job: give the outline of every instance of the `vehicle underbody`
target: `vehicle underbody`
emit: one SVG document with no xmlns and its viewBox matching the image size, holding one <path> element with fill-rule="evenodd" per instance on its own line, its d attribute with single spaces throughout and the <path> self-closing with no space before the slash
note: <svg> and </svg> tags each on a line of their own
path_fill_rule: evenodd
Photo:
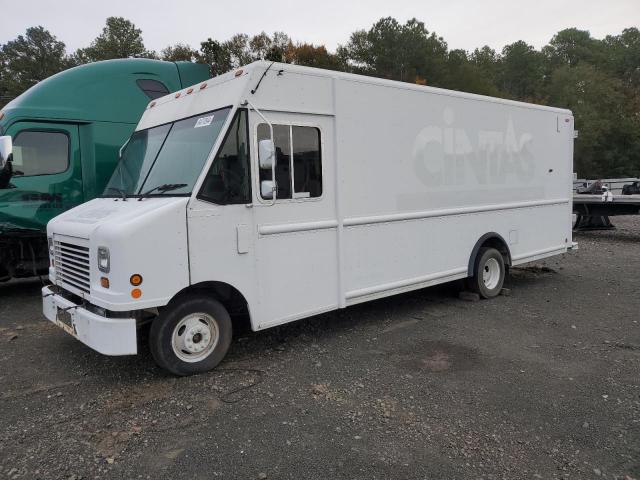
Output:
<svg viewBox="0 0 640 480">
<path fill-rule="evenodd" d="M 48 274 L 48 252 L 46 236 L 44 233 L 38 230 L 9 228 L 5 230 L 5 226 L 0 224 L 0 282 L 8 281 L 12 278 L 22 278 Z"/>
</svg>

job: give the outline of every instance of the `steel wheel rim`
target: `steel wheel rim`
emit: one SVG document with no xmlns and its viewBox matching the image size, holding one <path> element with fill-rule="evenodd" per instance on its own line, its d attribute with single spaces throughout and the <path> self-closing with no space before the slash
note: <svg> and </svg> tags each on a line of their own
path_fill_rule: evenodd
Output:
<svg viewBox="0 0 640 480">
<path fill-rule="evenodd" d="M 174 328 L 172 335 L 172 348 L 175 355 L 181 360 L 190 363 L 194 363 L 202 360 L 209 356 L 219 342 L 219 331 L 217 323 L 211 315 L 204 313 L 194 313 L 182 318 Z"/>
<path fill-rule="evenodd" d="M 492 290 L 496 288 L 500 280 L 501 272 L 499 261 L 494 258 L 489 258 L 486 262 L 483 268 L 482 280 L 486 288 Z"/>
</svg>

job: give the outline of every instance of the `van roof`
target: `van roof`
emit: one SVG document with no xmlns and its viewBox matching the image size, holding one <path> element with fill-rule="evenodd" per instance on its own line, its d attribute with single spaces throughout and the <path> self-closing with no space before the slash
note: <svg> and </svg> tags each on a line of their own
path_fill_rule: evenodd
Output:
<svg viewBox="0 0 640 480">
<path fill-rule="evenodd" d="M 246 70 L 253 69 L 265 69 L 271 66 L 270 70 L 283 70 L 287 72 L 342 79 L 354 82 L 359 82 L 364 84 L 377 85 L 408 90 L 421 91 L 427 91 L 431 93 L 469 99 L 542 110 L 553 111 L 559 113 L 572 115 L 571 111 L 563 108 L 518 101 L 435 87 L 363 75 L 284 63 L 264 61 L 265 60 L 259 60 L 241 68 Z"/>
<path fill-rule="evenodd" d="M 254 98 L 248 95 L 259 89 L 258 84 L 265 85 L 272 81 L 274 75 L 278 75 L 280 71 L 296 75 L 328 79 L 335 79 L 390 88 L 415 91 L 504 105 L 532 110 L 546 111 L 564 115 L 572 115 L 570 110 L 444 89 L 373 77 L 303 66 L 259 60 L 250 64 L 237 68 L 188 88 L 150 101 L 136 129 L 141 130 L 183 118 L 237 104 L 251 97 L 257 107 L 267 110 L 277 110 L 281 102 L 286 101 L 281 92 L 272 97 L 270 102 L 265 103 L 265 98 Z M 331 109 L 321 109 L 312 113 L 330 114 Z M 317 100 L 315 107 L 322 104 L 322 100 Z M 288 104 L 289 112 L 292 105 Z M 260 93 L 265 92 L 263 87 Z"/>
</svg>

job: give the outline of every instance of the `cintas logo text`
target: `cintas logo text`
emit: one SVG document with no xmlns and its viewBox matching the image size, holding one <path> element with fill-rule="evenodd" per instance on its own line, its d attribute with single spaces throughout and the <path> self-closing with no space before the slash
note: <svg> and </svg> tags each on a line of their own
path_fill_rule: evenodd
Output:
<svg viewBox="0 0 640 480">
<path fill-rule="evenodd" d="M 510 182 L 528 183 L 534 178 L 535 166 L 530 148 L 534 137 L 529 133 L 516 133 L 513 120 L 509 115 L 505 120 L 504 130 L 469 130 L 456 126 L 454 110 L 448 107 L 443 110 L 443 124 L 439 126 L 434 125 L 423 128 L 415 138 L 412 155 L 416 176 L 428 187 L 471 184 L 488 185 L 498 185 Z"/>
</svg>

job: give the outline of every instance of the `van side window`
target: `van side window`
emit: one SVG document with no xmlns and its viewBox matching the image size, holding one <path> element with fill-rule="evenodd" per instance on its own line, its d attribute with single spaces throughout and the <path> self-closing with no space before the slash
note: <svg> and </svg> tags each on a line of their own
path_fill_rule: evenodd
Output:
<svg viewBox="0 0 640 480">
<path fill-rule="evenodd" d="M 279 199 L 291 199 L 291 176 L 290 172 L 291 166 L 291 154 L 290 127 L 287 125 L 273 125 L 274 136 L 274 140 L 276 151 L 276 182 L 277 188 L 276 197 Z M 270 130 L 268 124 L 260 124 L 258 127 L 258 141 L 270 138 Z M 260 181 L 267 180 L 271 180 L 271 171 L 260 168 Z"/>
<path fill-rule="evenodd" d="M 224 140 L 202 185 L 198 198 L 221 205 L 251 203 L 251 195 L 247 110 L 243 109 L 239 109 L 235 116 Z"/>
<path fill-rule="evenodd" d="M 277 199 L 306 198 L 318 197 L 322 195 L 322 173 L 320 139 L 320 132 L 318 128 L 286 125 L 273 125 L 274 133 L 274 141 L 276 149 L 276 173 Z M 257 133 L 258 141 L 270 138 L 269 126 L 263 123 L 258 125 Z M 260 168 L 260 181 L 271 179 L 271 171 Z"/>
<path fill-rule="evenodd" d="M 66 171 L 69 165 L 69 138 L 65 133 L 59 132 L 35 131 L 21 131 L 16 136 L 13 143 L 13 168 L 15 176 L 30 176 L 56 174 Z"/>
<path fill-rule="evenodd" d="M 293 126 L 292 131 L 293 158 L 294 164 L 294 196 L 299 197 L 318 197 L 322 195 L 322 176 L 320 142 L 320 132 L 318 128 Z"/>
</svg>

